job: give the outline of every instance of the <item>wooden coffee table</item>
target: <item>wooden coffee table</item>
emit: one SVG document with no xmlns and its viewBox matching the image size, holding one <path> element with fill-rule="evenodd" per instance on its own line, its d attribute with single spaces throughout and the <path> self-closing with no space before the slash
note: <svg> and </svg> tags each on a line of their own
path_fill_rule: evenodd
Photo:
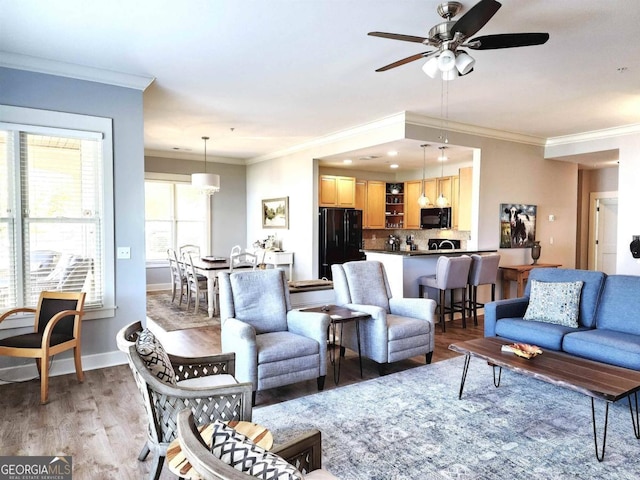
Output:
<svg viewBox="0 0 640 480">
<path fill-rule="evenodd" d="M 362 361 L 360 339 L 359 321 L 362 319 L 367 319 L 371 316 L 364 312 L 355 311 L 347 308 L 334 305 L 324 305 L 326 306 L 302 309 L 303 312 L 314 312 L 325 313 L 329 315 L 331 319 L 332 347 L 330 354 L 330 362 L 332 363 L 334 371 L 334 381 L 337 386 L 339 382 L 341 361 L 343 349 L 342 341 L 343 335 L 343 327 L 346 322 L 355 322 L 359 361 L 360 373 L 362 379 Z M 337 325 L 340 325 L 339 342 L 339 350 L 337 362 L 335 357 L 336 353 L 336 335 Z"/>
<path fill-rule="evenodd" d="M 575 391 L 591 397 L 593 433 L 597 461 L 602 461 L 605 453 L 609 405 L 627 396 L 635 437 L 640 440 L 640 428 L 637 393 L 640 389 L 640 371 L 632 370 L 581 358 L 560 352 L 548 351 L 531 359 L 519 357 L 509 352 L 501 352 L 501 346 L 515 342 L 504 338 L 487 337 L 451 344 L 448 349 L 465 354 L 465 360 L 459 394 L 461 398 L 471 356 L 486 360 L 493 368 L 494 386 L 500 386 L 501 369 L 506 368 L 521 374 Z M 594 404 L 595 399 L 601 399 L 606 401 L 602 446 L 602 453 L 599 453 Z"/>
</svg>

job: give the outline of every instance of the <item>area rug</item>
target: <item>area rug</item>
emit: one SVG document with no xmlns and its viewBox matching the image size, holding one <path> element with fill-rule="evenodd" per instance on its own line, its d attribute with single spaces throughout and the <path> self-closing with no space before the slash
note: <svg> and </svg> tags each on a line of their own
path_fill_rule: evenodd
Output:
<svg viewBox="0 0 640 480">
<path fill-rule="evenodd" d="M 462 399 L 457 399 L 464 357 L 456 358 L 411 369 L 355 384 L 272 405 L 253 409 L 253 421 L 269 427 L 277 443 L 293 438 L 305 430 L 316 428 L 322 432 L 323 467 L 343 480 L 492 479 L 636 479 L 640 470 L 640 440 L 636 440 L 626 399 L 610 406 L 605 460 L 600 464 L 595 457 L 590 398 L 581 394 L 503 370 L 501 387 L 494 388 L 492 369 L 486 362 L 472 358 Z M 604 401 L 596 401 L 596 417 L 599 430 L 604 419 Z"/>
<path fill-rule="evenodd" d="M 147 317 L 152 319 L 156 324 L 166 331 L 171 331 L 209 326 L 220 324 L 220 317 L 208 318 L 206 307 L 201 304 L 199 311 L 195 314 L 193 300 L 188 310 L 184 301 L 180 307 L 176 297 L 176 302 L 171 303 L 171 292 L 162 292 L 158 293 L 154 292 L 147 295 Z"/>
</svg>

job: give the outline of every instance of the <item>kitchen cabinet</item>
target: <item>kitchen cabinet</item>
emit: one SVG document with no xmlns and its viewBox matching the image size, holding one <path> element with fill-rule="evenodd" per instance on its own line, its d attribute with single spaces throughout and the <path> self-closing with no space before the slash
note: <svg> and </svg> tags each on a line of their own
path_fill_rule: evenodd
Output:
<svg viewBox="0 0 640 480">
<path fill-rule="evenodd" d="M 319 189 L 319 206 L 326 207 L 355 208 L 356 186 L 356 179 L 353 177 L 348 177 L 329 175 L 321 175 Z"/>
<path fill-rule="evenodd" d="M 459 187 L 460 183 L 459 176 L 451 176 L 452 186 L 452 192 L 451 199 L 450 203 L 452 208 L 452 229 L 459 230 Z"/>
<path fill-rule="evenodd" d="M 367 182 L 366 195 L 366 216 L 367 222 L 364 228 L 375 229 L 381 229 L 385 228 L 385 217 L 386 183 L 381 181 L 375 181 L 369 180 Z"/>
<path fill-rule="evenodd" d="M 424 183 L 425 183 L 425 194 L 429 200 L 429 206 L 435 206 L 435 202 L 438 195 L 438 185 L 437 178 L 433 178 L 429 179 L 426 179 Z"/>
<path fill-rule="evenodd" d="M 400 228 L 404 228 L 404 206 L 405 202 L 404 197 L 404 183 L 386 183 L 385 198 L 385 228 L 395 229 Z"/>
<path fill-rule="evenodd" d="M 362 223 L 364 228 L 384 228 L 385 214 L 385 190 L 386 184 L 381 181 L 369 180 L 371 181 L 361 180 L 356 180 L 355 208 L 363 211 Z"/>
<path fill-rule="evenodd" d="M 467 231 L 471 231 L 472 205 L 472 187 L 473 167 L 459 168 L 459 185 L 458 226 L 458 230 Z"/>
<path fill-rule="evenodd" d="M 447 200 L 446 204 L 440 206 L 452 206 L 451 202 L 453 197 L 452 192 L 453 181 L 451 176 L 446 176 L 437 178 L 437 191 L 436 200 L 431 201 L 437 205 L 437 198 L 442 194 Z"/>
<path fill-rule="evenodd" d="M 420 210 L 421 208 L 418 203 L 418 200 L 422 193 L 422 180 L 417 180 L 415 181 L 409 181 L 405 182 L 405 191 L 404 198 L 405 202 L 404 209 L 405 216 L 404 224 L 407 229 L 420 229 Z"/>
</svg>

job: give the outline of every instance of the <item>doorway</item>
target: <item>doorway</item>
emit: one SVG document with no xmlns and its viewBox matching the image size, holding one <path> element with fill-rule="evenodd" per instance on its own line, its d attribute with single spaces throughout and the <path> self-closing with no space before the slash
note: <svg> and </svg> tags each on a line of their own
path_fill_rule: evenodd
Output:
<svg viewBox="0 0 640 480">
<path fill-rule="evenodd" d="M 589 239 L 588 266 L 589 270 L 594 270 L 601 271 L 607 274 L 616 274 L 617 250 L 618 198 L 618 192 L 591 192 L 590 197 L 589 230 Z"/>
</svg>

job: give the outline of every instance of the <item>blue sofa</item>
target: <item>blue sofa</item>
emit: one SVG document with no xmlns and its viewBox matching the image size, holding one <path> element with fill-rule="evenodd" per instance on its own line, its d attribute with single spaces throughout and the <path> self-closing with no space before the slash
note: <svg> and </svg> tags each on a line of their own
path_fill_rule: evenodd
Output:
<svg viewBox="0 0 640 480">
<path fill-rule="evenodd" d="M 543 349 L 561 351 L 577 356 L 640 371 L 640 276 L 620 275 L 607 275 L 602 272 L 572 269 L 536 268 L 531 271 L 523 297 L 492 302 L 485 305 L 485 336 L 498 336 L 510 340 L 538 345 Z M 524 318 L 529 302 L 532 280 L 537 280 L 541 282 L 583 282 L 579 305 L 578 324 L 576 328 Z"/>
</svg>

